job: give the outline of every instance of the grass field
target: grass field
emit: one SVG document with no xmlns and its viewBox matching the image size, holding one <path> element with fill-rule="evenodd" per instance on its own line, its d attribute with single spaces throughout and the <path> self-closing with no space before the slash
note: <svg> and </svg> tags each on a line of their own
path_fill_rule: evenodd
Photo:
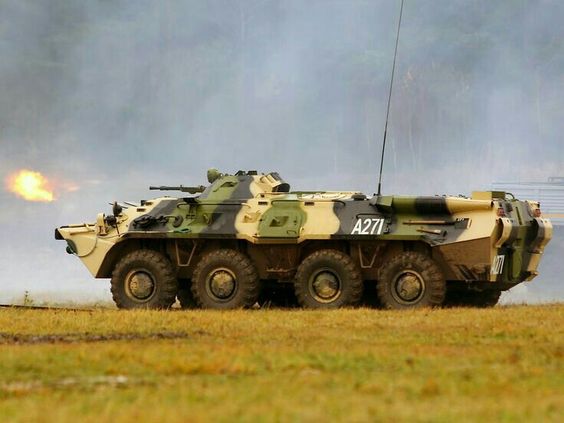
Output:
<svg viewBox="0 0 564 423">
<path fill-rule="evenodd" d="M 194 311 L 123 311 L 111 310 L 77 311 L 0 309 L 0 415 L 3 421 L 277 421 L 446 421 L 564 421 L 564 304 L 551 305 L 498 307 L 488 310 L 446 309 L 399 312 L 364 309 L 334 311 L 258 310 L 226 312 Z"/>
</svg>

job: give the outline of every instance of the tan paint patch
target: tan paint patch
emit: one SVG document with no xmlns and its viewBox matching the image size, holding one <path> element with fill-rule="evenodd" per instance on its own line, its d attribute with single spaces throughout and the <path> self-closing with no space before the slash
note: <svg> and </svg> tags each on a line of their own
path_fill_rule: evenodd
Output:
<svg viewBox="0 0 564 423">
<path fill-rule="evenodd" d="M 488 252 L 489 258 L 486 262 L 491 263 L 496 255 L 498 250 L 495 246 L 495 243 L 501 234 L 500 230 L 497 223 L 497 215 L 494 208 L 490 208 L 489 210 L 481 210 L 454 214 L 453 219 L 461 219 L 466 218 L 470 219 L 470 227 L 462 231 L 459 237 L 452 242 L 457 243 L 468 241 L 474 241 L 482 239 L 489 239 L 489 243 L 490 247 Z M 486 244 L 482 244 L 484 247 Z"/>
<path fill-rule="evenodd" d="M 121 239 L 115 228 L 106 226 L 107 236 L 98 236 L 95 224 L 77 224 L 62 228 L 58 230 L 65 239 L 73 241 L 77 249 L 77 255 L 95 278 L 105 258 L 110 249 Z M 133 207 L 124 210 L 122 216 L 119 220 L 119 233 L 124 235 L 128 230 L 129 222 L 138 217 L 150 211 L 163 200 L 168 200 L 171 198 L 166 197 L 150 200 L 149 204 L 139 208 Z"/>
<path fill-rule="evenodd" d="M 451 197 L 446 197 L 446 203 L 447 207 L 450 213 L 453 214 L 464 212 L 470 212 L 480 210 L 492 210 L 492 201 L 484 200 L 475 200 L 463 198 Z"/>
<path fill-rule="evenodd" d="M 113 237 L 106 239 L 100 237 L 93 231 L 94 226 L 85 225 L 81 227 L 65 228 L 59 228 L 59 231 L 64 238 L 71 241 L 75 244 L 77 251 L 77 255 L 88 269 L 95 278 L 100 267 L 109 250 L 113 247 L 115 243 L 119 238 Z"/>
<path fill-rule="evenodd" d="M 307 216 L 306 221 L 300 232 L 300 241 L 306 239 L 328 239 L 331 235 L 336 233 L 340 226 L 340 222 L 333 210 L 333 202 L 317 201 L 312 205 L 307 207 L 303 202 L 301 206 Z"/>
<path fill-rule="evenodd" d="M 301 242 L 307 239 L 329 239 L 331 235 L 337 232 L 340 226 L 339 220 L 333 211 L 333 203 L 326 201 L 318 201 L 313 205 L 309 206 L 305 206 L 303 202 L 298 203 L 301 208 L 306 214 L 306 220 L 302 225 L 297 242 Z M 256 244 L 260 220 L 261 216 L 268 211 L 271 206 L 269 200 L 267 205 L 259 205 L 259 199 L 251 199 L 244 205 L 236 217 L 235 226 L 237 233 L 237 238 L 241 239 L 245 239 Z M 266 199 L 260 199 L 261 202 L 266 202 Z"/>
<path fill-rule="evenodd" d="M 261 216 L 271 207 L 269 201 L 261 200 L 261 202 L 267 202 L 267 205 L 259 205 L 259 199 L 251 199 L 241 205 L 243 206 L 235 218 L 235 229 L 237 238 L 241 239 L 245 239 L 251 242 L 255 243 Z M 251 184 L 251 190 L 258 188 L 252 184 Z"/>
<path fill-rule="evenodd" d="M 259 194 L 264 193 L 264 187 L 263 187 L 257 183 L 256 177 L 255 177 L 249 188 L 251 193 L 252 197 L 257 197 Z"/>
</svg>

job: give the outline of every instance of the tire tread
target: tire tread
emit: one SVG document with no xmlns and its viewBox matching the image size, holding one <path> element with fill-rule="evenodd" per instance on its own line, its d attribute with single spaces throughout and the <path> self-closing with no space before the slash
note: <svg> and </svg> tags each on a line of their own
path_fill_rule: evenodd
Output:
<svg viewBox="0 0 564 423">
<path fill-rule="evenodd" d="M 429 307 L 434 307 L 441 306 L 445 300 L 446 288 L 446 283 L 443 275 L 438 265 L 429 257 L 421 253 L 412 251 L 408 252 L 404 252 L 393 257 L 381 267 L 379 274 L 379 280 L 377 284 L 377 293 L 379 300 L 385 308 L 393 309 L 398 308 Z M 396 269 L 412 269 L 416 268 L 421 275 L 425 280 L 425 288 L 429 293 L 426 297 L 424 302 L 420 304 L 406 305 L 398 303 L 394 300 L 389 291 L 391 288 L 389 279 L 393 277 L 390 273 L 395 273 Z"/>
<path fill-rule="evenodd" d="M 141 308 L 164 309 L 170 308 L 175 300 L 178 288 L 178 284 L 172 263 L 162 254 L 156 250 L 141 249 L 129 253 L 119 260 L 113 270 L 111 280 L 111 291 L 113 299 L 118 308 Z M 126 272 L 128 267 L 135 265 L 137 262 L 148 263 L 155 268 L 156 272 L 160 275 L 160 281 L 157 295 L 152 302 L 145 304 L 133 305 L 122 292 L 123 281 L 121 279 L 123 272 Z"/>
<path fill-rule="evenodd" d="M 210 304 L 206 301 L 204 292 L 200 292 L 200 285 L 194 281 L 199 281 L 204 275 L 202 274 L 205 270 L 207 266 L 217 261 L 224 261 L 231 264 L 240 270 L 243 276 L 244 284 L 240 284 L 239 289 L 243 289 L 243 294 L 237 303 L 232 306 L 226 308 L 248 308 L 252 306 L 257 302 L 260 291 L 260 282 L 257 271 L 253 263 L 247 256 L 240 252 L 232 249 L 219 249 L 210 252 L 203 256 L 194 269 L 191 288 L 194 299 L 198 306 L 204 308 L 210 308 Z"/>
<path fill-rule="evenodd" d="M 305 258 L 300 265 L 296 273 L 294 286 L 295 290 L 295 295 L 300 305 L 305 308 L 335 308 L 330 304 L 317 304 L 311 301 L 309 291 L 308 284 L 309 274 L 311 271 L 310 267 L 315 265 L 315 263 L 321 260 L 329 260 L 335 263 L 342 265 L 344 270 L 349 277 L 349 283 L 347 289 L 347 298 L 338 307 L 349 306 L 356 306 L 361 300 L 364 286 L 361 273 L 354 261 L 346 254 L 340 251 L 331 249 L 324 249 L 315 251 Z"/>
</svg>

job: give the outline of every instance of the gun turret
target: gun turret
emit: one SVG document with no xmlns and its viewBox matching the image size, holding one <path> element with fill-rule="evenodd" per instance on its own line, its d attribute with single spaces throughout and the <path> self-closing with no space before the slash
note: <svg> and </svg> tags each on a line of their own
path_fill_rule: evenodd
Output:
<svg viewBox="0 0 564 423">
<path fill-rule="evenodd" d="M 149 188 L 150 190 L 171 191 L 179 191 L 188 193 L 192 194 L 201 193 L 206 189 L 206 187 L 201 185 L 199 186 L 193 186 L 189 187 L 180 185 L 181 186 L 150 186 Z"/>
</svg>

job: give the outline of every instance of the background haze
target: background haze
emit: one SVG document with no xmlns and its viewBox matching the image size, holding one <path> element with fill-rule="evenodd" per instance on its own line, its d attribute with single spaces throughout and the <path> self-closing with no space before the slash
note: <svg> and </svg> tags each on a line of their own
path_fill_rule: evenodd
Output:
<svg viewBox="0 0 564 423">
<path fill-rule="evenodd" d="M 219 0 L 197 1 L 34 1 L 2 0 L 0 6 L 0 178 L 20 168 L 38 169 L 57 184 L 57 201 L 47 204 L 26 202 L 0 190 L 0 226 L 4 241 L 0 246 L 1 302 L 21 301 L 26 290 L 41 301 L 109 300 L 108 281 L 93 280 L 78 259 L 64 253 L 64 244 L 53 239 L 54 226 L 91 220 L 113 200 L 138 200 L 152 195 L 146 188 L 152 184 L 204 184 L 206 168 L 214 166 L 229 173 L 240 169 L 277 170 L 296 189 L 358 189 L 370 194 L 375 191 L 399 1 L 328 0 L 320 1 Z M 494 181 L 544 181 L 551 176 L 563 176 L 564 4 L 557 0 L 406 0 L 390 119 L 387 158 L 384 171 L 384 192 L 402 194 L 469 194 L 472 189 L 488 189 Z M 562 235 L 559 231 L 541 265 L 541 275 L 532 285 L 515 288 L 515 300 L 562 300 Z"/>
</svg>

